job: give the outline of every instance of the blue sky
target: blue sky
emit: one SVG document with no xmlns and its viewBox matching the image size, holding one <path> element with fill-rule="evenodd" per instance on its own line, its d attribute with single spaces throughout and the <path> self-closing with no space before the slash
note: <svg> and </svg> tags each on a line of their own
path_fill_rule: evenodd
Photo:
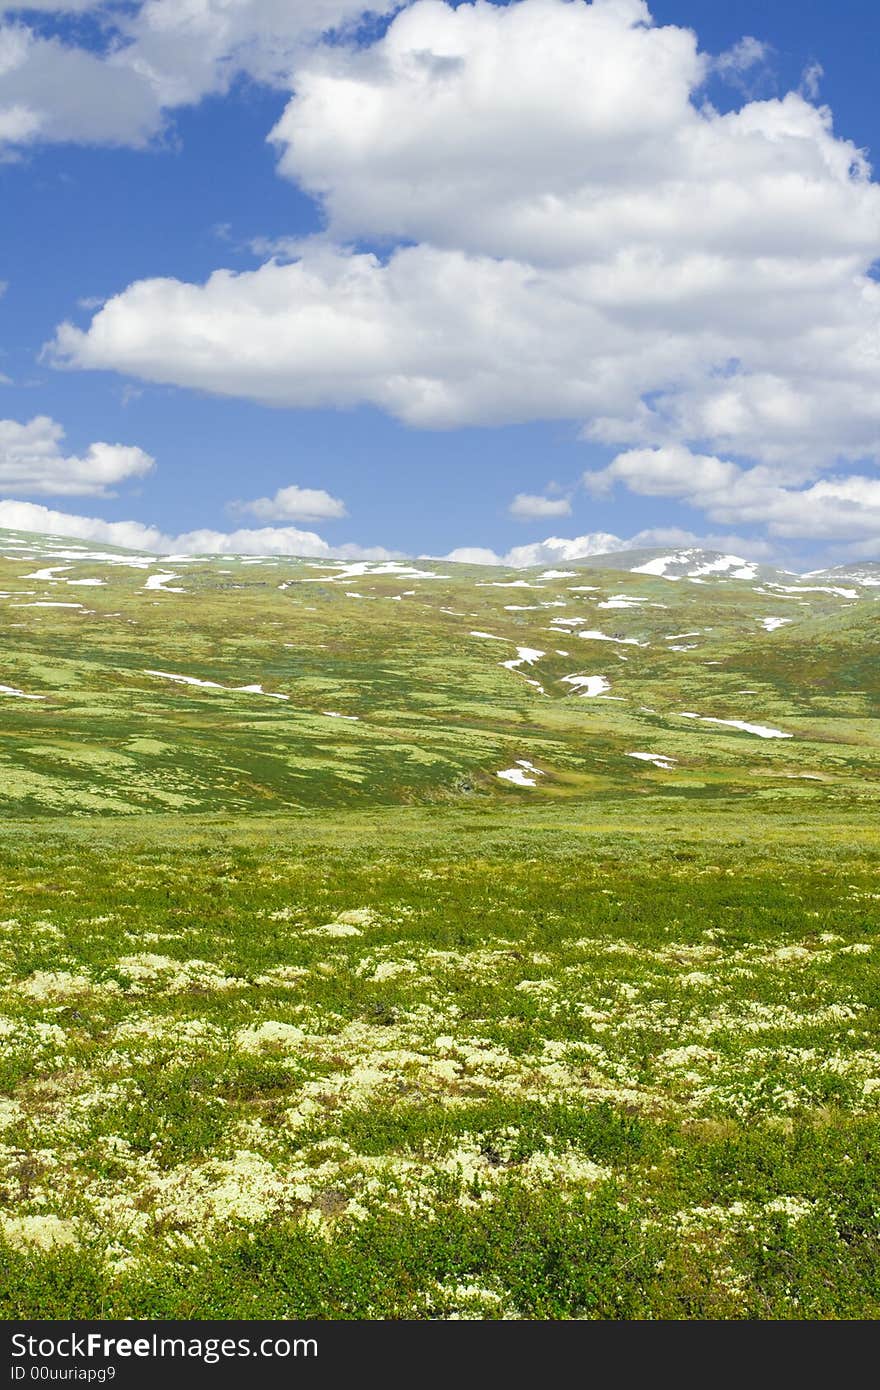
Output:
<svg viewBox="0 0 880 1390">
<path fill-rule="evenodd" d="M 880 557 L 880 338 L 872 262 L 880 255 L 880 191 L 856 153 L 880 148 L 873 70 L 880 14 L 868 4 L 709 3 L 627 0 L 533 0 L 452 8 L 430 0 L 367 21 L 349 0 L 157 0 L 143 5 L 44 0 L 35 7 L 0 7 L 0 374 L 0 521 L 142 544 L 310 551 L 362 546 L 395 552 L 551 558 L 545 537 L 577 539 L 568 556 L 625 542 L 672 544 L 690 537 L 794 564 Z"/>
</svg>

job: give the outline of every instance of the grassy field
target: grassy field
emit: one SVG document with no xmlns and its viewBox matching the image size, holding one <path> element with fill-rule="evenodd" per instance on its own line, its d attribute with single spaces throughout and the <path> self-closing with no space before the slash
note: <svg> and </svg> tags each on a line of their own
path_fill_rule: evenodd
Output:
<svg viewBox="0 0 880 1390">
<path fill-rule="evenodd" d="M 1 1294 L 4 1315 L 129 1317 L 874 1317 L 880 1308 L 878 965 L 878 842 L 853 820 L 813 828 L 787 818 L 681 817 L 637 824 L 622 805 L 586 825 L 555 813 L 390 812 L 328 826 L 311 818 L 203 824 L 83 822 L 75 833 L 28 823 L 3 833 Z"/>
<path fill-rule="evenodd" d="M 462 568 L 443 580 L 373 572 L 339 581 L 302 562 L 214 560 L 188 567 L 179 594 L 143 587 L 149 574 L 184 572 L 172 562 L 58 557 L 49 543 L 12 537 L 5 566 L 0 882 L 0 1312 L 2 1317 L 633 1318 L 874 1318 L 880 1311 L 880 937 L 876 608 L 869 590 L 736 580 L 697 583 L 587 569 L 562 580 Z M 608 688 L 585 697 L 564 676 L 603 676 Z M 781 608 L 791 622 L 763 630 Z"/>
</svg>

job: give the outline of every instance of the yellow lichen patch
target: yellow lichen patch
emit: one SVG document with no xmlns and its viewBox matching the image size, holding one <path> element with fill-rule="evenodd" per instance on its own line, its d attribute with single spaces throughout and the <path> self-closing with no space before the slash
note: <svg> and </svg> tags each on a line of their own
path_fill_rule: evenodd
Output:
<svg viewBox="0 0 880 1390">
<path fill-rule="evenodd" d="M 51 1214 L 44 1215 L 27 1215 L 16 1217 L 0 1215 L 0 1235 L 13 1246 L 21 1249 L 36 1248 L 47 1251 L 60 1246 L 73 1245 L 76 1240 L 76 1231 L 73 1222 Z"/>
</svg>

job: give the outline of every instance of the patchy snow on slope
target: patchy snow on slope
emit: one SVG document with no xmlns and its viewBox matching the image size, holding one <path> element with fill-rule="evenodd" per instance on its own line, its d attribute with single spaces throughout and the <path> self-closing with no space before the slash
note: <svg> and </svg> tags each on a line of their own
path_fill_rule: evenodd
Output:
<svg viewBox="0 0 880 1390">
<path fill-rule="evenodd" d="M 739 557 L 730 555 L 724 555 L 713 561 L 706 562 L 692 570 L 688 577 L 716 574 L 727 572 L 731 578 L 752 579 L 756 577 L 756 567 Z"/>
<path fill-rule="evenodd" d="M 546 654 L 541 650 L 518 646 L 516 649 L 517 653 L 517 658 L 499 664 L 508 669 L 517 669 L 521 664 L 532 665 Z"/>
<path fill-rule="evenodd" d="M 583 640 L 592 640 L 603 641 L 626 645 L 634 645 L 640 647 L 649 645 L 632 638 L 620 638 L 608 635 L 596 630 L 578 632 L 577 636 Z"/>
<path fill-rule="evenodd" d="M 569 675 L 561 678 L 561 683 L 566 683 L 576 688 L 579 694 L 588 697 L 594 697 L 602 694 L 610 689 L 610 683 L 605 676 Z"/>
<path fill-rule="evenodd" d="M 185 591 L 178 587 L 168 586 L 167 581 L 181 577 L 175 573 L 167 572 L 162 572 L 149 576 L 145 582 L 144 589 L 155 592 L 176 593 L 184 593 Z"/>
<path fill-rule="evenodd" d="M 771 738 L 792 738 L 791 734 L 771 727 L 754 724 L 742 721 L 703 716 L 693 712 L 681 712 L 679 717 L 694 719 L 712 724 L 728 726 L 766 739 Z"/>
<path fill-rule="evenodd" d="M 793 621 L 792 619 L 780 617 L 766 617 L 761 619 L 756 620 L 767 632 L 771 632 Z"/>
<path fill-rule="evenodd" d="M 286 694 L 274 692 L 268 692 L 264 690 L 261 683 L 247 685 L 240 687 L 235 687 L 227 688 L 231 691 L 237 693 L 254 693 L 263 695 L 269 698 L 288 700 L 290 697 Z"/>
<path fill-rule="evenodd" d="M 731 578 L 744 579 L 753 579 L 757 572 L 755 565 L 736 555 L 722 555 L 708 560 L 706 553 L 698 550 L 684 550 L 649 560 L 641 565 L 633 567 L 631 572 L 651 575 L 675 581 L 685 577 L 695 579 L 708 575 L 724 575 Z M 682 571 L 678 574 L 669 572 L 674 567 Z"/>
<path fill-rule="evenodd" d="M 539 587 L 521 579 L 510 581 L 486 581 L 478 582 L 475 587 L 500 587 L 505 588 L 509 587 L 528 588 Z"/>
<path fill-rule="evenodd" d="M 628 597 L 623 595 L 619 595 L 600 602 L 596 605 L 600 609 L 628 609 L 633 608 L 645 602 L 643 599 Z"/>
<path fill-rule="evenodd" d="M 176 673 L 148 669 L 143 672 L 148 675 L 188 686 L 221 690 L 230 693 L 250 693 L 262 695 L 266 697 L 284 700 L 289 700 L 289 696 L 285 694 L 265 691 L 261 684 L 251 684 L 240 687 L 227 687 L 210 680 L 205 680 Z"/>
<path fill-rule="evenodd" d="M 54 582 L 56 574 L 67 570 L 72 566 L 68 565 L 62 565 L 44 568 L 19 577 L 25 579 L 31 579 L 43 581 Z"/>
<path fill-rule="evenodd" d="M 794 594 L 817 592 L 850 599 L 858 598 L 858 590 L 837 586 L 805 585 L 787 586 L 768 581 L 766 588 Z"/>
<path fill-rule="evenodd" d="M 106 586 L 107 580 L 100 578 L 84 578 L 82 579 L 72 579 L 64 581 L 68 586 L 78 586 L 89 587 Z"/>
<path fill-rule="evenodd" d="M 334 582 L 356 578 L 396 575 L 414 579 L 449 579 L 449 575 L 442 575 L 393 561 L 380 562 L 358 561 L 343 566 L 339 573 L 331 575 L 324 573 L 318 578 L 307 578 L 302 582 Z M 326 569 L 324 565 L 310 562 L 309 567 L 313 568 Z M 342 562 L 331 562 L 335 565 Z"/>
<path fill-rule="evenodd" d="M 661 755 L 645 752 L 628 752 L 625 756 L 650 763 L 662 770 L 671 771 L 677 760 L 667 755 Z"/>
<path fill-rule="evenodd" d="M 545 689 L 539 681 L 525 677 L 524 673 L 518 671 L 522 665 L 531 666 L 545 655 L 543 651 L 526 647 L 518 646 L 516 658 L 500 663 L 506 669 L 522 674 L 527 683 L 538 689 L 540 693 L 546 695 Z"/>
<path fill-rule="evenodd" d="M 666 574 L 666 570 L 669 565 L 678 562 L 681 557 L 670 555 L 653 559 L 632 568 L 630 572 L 677 580 L 680 576 Z"/>
<path fill-rule="evenodd" d="M 500 779 L 522 787 L 537 787 L 536 777 L 546 775 L 527 759 L 517 759 L 515 767 L 497 772 L 496 776 Z M 534 775 L 528 777 L 527 772 Z"/>
<path fill-rule="evenodd" d="M 556 599 L 558 600 L 544 601 L 535 605 L 520 605 L 510 604 L 504 605 L 506 611 L 538 611 L 550 607 L 568 607 L 566 600 Z"/>
<path fill-rule="evenodd" d="M 43 695 L 28 694 L 17 688 L 5 685 L 0 685 L 0 694 L 12 697 L 22 698 L 28 700 L 35 700 L 39 701 L 48 698 Z"/>
<path fill-rule="evenodd" d="M 504 641 L 508 641 L 508 639 L 484 632 L 476 630 L 472 630 L 469 634 L 470 636 L 487 640 Z"/>
<path fill-rule="evenodd" d="M 333 711 L 323 711 L 323 716 L 341 719 L 353 722 L 359 722 L 360 717 L 347 715 Z"/>
<path fill-rule="evenodd" d="M 550 569 L 541 573 L 539 577 L 542 580 L 558 579 L 570 577 L 577 577 L 577 572 L 573 571 L 566 571 Z"/>
<path fill-rule="evenodd" d="M 80 610 L 83 609 L 83 604 L 72 602 L 39 600 L 24 604 L 13 604 L 9 607 L 18 608 L 28 607 L 51 608 L 76 609 Z"/>
<path fill-rule="evenodd" d="M 200 679 L 180 674 L 156 670 L 146 669 L 143 673 L 151 676 L 169 680 L 173 682 L 189 686 L 218 689 L 226 688 L 214 681 Z"/>
</svg>

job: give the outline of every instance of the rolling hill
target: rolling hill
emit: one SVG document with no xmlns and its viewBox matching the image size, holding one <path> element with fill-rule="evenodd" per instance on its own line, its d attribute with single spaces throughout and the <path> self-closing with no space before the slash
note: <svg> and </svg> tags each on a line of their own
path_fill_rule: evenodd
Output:
<svg viewBox="0 0 880 1390">
<path fill-rule="evenodd" d="M 264 812 L 351 805 L 663 798 L 874 797 L 880 784 L 880 669 L 876 660 L 877 587 L 865 570 L 801 577 L 710 552 L 635 552 L 598 557 L 560 569 L 511 570 L 427 560 L 375 563 L 218 555 L 158 557 L 55 538 L 0 532 L 0 615 L 3 619 L 1 793 L 4 815 L 171 812 Z"/>
</svg>

